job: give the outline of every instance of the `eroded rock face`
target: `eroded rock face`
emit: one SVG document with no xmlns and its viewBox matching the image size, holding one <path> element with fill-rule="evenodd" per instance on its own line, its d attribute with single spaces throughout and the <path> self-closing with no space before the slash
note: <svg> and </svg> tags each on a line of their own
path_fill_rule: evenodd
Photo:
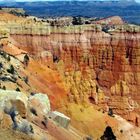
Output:
<svg viewBox="0 0 140 140">
<path fill-rule="evenodd" d="M 35 133 L 33 132 L 33 128 L 30 126 L 30 122 L 32 122 L 40 126 L 41 127 L 45 124 L 47 128 L 47 122 L 48 112 L 50 112 L 50 103 L 47 95 L 43 94 L 40 93 L 33 96 L 28 97 L 23 93 L 10 90 L 0 90 L 0 121 L 1 123 L 0 127 L 5 128 L 9 128 L 13 127 L 15 129 L 27 134 L 31 133 Z M 46 120 L 46 125 L 45 123 Z M 43 121 L 43 125 L 42 123 Z"/>
<path fill-rule="evenodd" d="M 11 32 L 11 37 L 16 41 L 16 45 L 20 48 L 34 55 L 37 60 L 39 60 L 50 68 L 58 70 L 62 77 L 65 82 L 66 86 L 69 91 L 68 97 L 70 102 L 82 103 L 86 102 L 87 103 L 103 104 L 105 103 L 112 107 L 114 110 L 123 116 L 127 116 L 131 109 L 130 110 L 129 103 L 127 107 L 125 107 L 130 96 L 136 104 L 140 104 L 139 96 L 140 84 L 139 86 L 140 81 L 139 74 L 140 60 L 139 56 L 140 52 L 140 27 L 132 25 L 116 25 L 104 31 L 100 25 L 89 25 L 64 27 L 60 28 L 40 25 L 36 29 L 32 26 L 31 31 L 28 25 L 26 25 L 28 30 L 22 29 L 18 30 L 12 29 Z M 140 106 L 134 104 L 133 111 L 135 112 Z M 38 28 L 41 26 L 43 28 Z"/>
</svg>

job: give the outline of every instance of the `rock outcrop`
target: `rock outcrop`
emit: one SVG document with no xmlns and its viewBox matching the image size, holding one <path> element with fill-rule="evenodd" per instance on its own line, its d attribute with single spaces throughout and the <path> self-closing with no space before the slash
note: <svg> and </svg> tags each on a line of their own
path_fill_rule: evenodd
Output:
<svg viewBox="0 0 140 140">
<path fill-rule="evenodd" d="M 25 16 L 25 10 L 22 8 L 2 8 L 1 7 L 0 12 L 5 12 L 13 14 L 19 16 Z"/>
<path fill-rule="evenodd" d="M 49 117 L 48 113 L 50 113 L 50 104 L 47 95 L 41 94 L 41 93 L 34 95 L 27 96 L 27 95 L 21 92 L 14 91 L 10 90 L 0 90 L 0 130 L 3 129 L 7 132 L 9 128 L 13 133 L 13 134 L 17 133 L 21 133 L 21 137 L 18 139 L 22 140 L 22 135 L 26 133 L 25 137 L 26 137 L 33 140 L 40 140 L 44 139 L 61 140 L 66 139 L 70 140 L 71 139 L 76 140 L 80 139 L 71 132 L 68 130 L 56 125 L 53 121 L 49 119 Z M 9 138 L 13 139 L 12 134 Z M 50 135 L 52 136 L 50 138 L 49 134 Z M 62 123 L 62 119 L 61 122 L 59 123 Z"/>
<path fill-rule="evenodd" d="M 120 25 L 124 24 L 124 21 L 120 18 L 122 17 L 117 16 L 114 16 L 106 18 L 96 21 L 98 22 L 95 21 L 95 23 L 102 24 L 115 25 Z"/>
</svg>

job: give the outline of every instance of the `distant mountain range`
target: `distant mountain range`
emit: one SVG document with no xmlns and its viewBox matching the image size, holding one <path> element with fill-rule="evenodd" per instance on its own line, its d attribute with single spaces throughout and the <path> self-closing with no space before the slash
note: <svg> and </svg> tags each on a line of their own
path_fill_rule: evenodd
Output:
<svg viewBox="0 0 140 140">
<path fill-rule="evenodd" d="M 135 0 L 122 0 L 116 1 L 118 0 L 106 1 L 93 1 L 89 0 L 89 1 L 84 0 L 82 1 L 73 0 L 71 1 L 57 1 L 49 2 L 51 1 L 39 2 L 15 2 L 5 3 L 1 4 L 1 6 L 16 7 L 20 8 L 24 8 L 28 14 L 40 17 L 49 17 L 68 16 L 74 16 L 93 17 L 104 17 L 113 16 L 117 15 L 122 17 L 127 22 L 140 24 L 140 4 L 136 3 Z"/>
</svg>

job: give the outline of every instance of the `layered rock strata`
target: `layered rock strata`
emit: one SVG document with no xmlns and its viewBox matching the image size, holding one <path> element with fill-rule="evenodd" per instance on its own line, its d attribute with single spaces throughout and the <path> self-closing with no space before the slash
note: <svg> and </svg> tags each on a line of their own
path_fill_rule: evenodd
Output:
<svg viewBox="0 0 140 140">
<path fill-rule="evenodd" d="M 101 104 L 101 106 L 106 104 L 106 110 L 112 107 L 114 112 L 121 115 L 126 118 L 133 118 L 131 121 L 138 122 L 139 116 L 138 114 L 140 99 L 139 93 L 140 89 L 140 48 L 140 27 L 133 25 L 126 25 L 128 24 L 111 26 L 105 30 L 104 27 L 98 24 L 88 25 L 75 26 L 63 27 L 52 27 L 44 23 L 40 23 L 32 21 L 28 22 L 23 20 L 22 24 L 19 25 L 17 21 L 14 26 L 6 25 L 12 38 L 15 42 L 16 46 L 26 51 L 32 55 L 36 59 L 40 61 L 46 65 L 50 68 L 56 70 L 60 73 L 62 78 L 65 82 L 66 87 L 69 91 L 68 98 L 70 102 L 83 103 Z M 130 117 L 132 112 L 133 116 L 131 117 Z"/>
</svg>

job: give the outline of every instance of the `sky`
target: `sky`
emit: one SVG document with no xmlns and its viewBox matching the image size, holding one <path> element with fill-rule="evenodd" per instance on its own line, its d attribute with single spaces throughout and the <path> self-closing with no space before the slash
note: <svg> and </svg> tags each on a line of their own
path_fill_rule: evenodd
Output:
<svg viewBox="0 0 140 140">
<path fill-rule="evenodd" d="M 16 1 L 59 1 L 59 0 L 16 0 Z M 140 2 L 140 0 L 134 0 L 138 2 Z M 67 2 L 68 0 L 66 0 Z M 65 1 L 65 0 L 62 1 Z M 87 1 L 85 0 L 85 1 Z M 87 0 L 88 1 L 88 0 Z M 99 0 L 100 1 L 100 0 Z"/>
<path fill-rule="evenodd" d="M 26 2 L 28 1 L 31 2 L 31 1 L 59 1 L 59 0 L 0 0 L 0 1 L 26 1 Z M 140 3 L 140 0 L 134 0 Z M 68 0 L 66 0 L 67 2 Z M 65 0 L 62 1 L 65 1 Z M 83 0 L 86 1 L 86 0 Z M 90 0 L 90 1 L 92 1 Z M 87 0 L 88 1 L 88 0 Z M 100 0 L 99 1 L 100 1 Z M 129 1 L 129 0 L 128 0 Z"/>
</svg>

